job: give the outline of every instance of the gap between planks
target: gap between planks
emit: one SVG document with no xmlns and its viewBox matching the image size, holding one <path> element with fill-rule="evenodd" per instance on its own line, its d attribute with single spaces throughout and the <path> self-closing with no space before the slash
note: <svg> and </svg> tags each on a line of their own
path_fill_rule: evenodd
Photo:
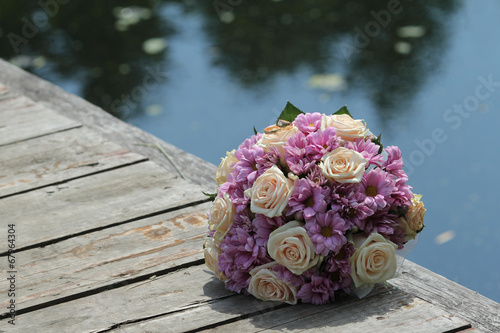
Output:
<svg viewBox="0 0 500 333">
<path fill-rule="evenodd" d="M 53 186 L 64 185 L 64 184 L 74 180 L 77 180 L 91 176 L 97 175 L 103 173 L 116 170 L 122 168 L 131 166 L 149 161 L 147 157 L 134 161 L 105 169 L 87 173 L 81 175 L 68 178 L 63 180 L 42 185 L 23 190 L 13 193 L 0 196 L 0 200 L 2 199 L 24 194 L 34 191 L 42 189 Z M 4 255 L 4 253 L 0 253 L 0 256 Z"/>
<path fill-rule="evenodd" d="M 194 266 L 203 265 L 205 263 L 204 259 L 199 259 L 194 261 L 193 261 L 166 269 L 161 270 L 132 278 L 122 281 L 113 283 L 97 288 L 57 299 L 52 301 L 21 309 L 16 311 L 16 315 L 23 315 L 35 311 L 76 300 L 119 288 L 125 287 L 131 284 L 151 281 L 153 276 L 156 276 L 155 280 L 159 279 L 168 274 Z M 2 313 L 0 316 L 0 322 L 10 318 L 10 313 Z"/>
<path fill-rule="evenodd" d="M 58 243 L 69 239 L 104 230 L 133 222 L 147 218 L 154 217 L 163 214 L 191 207 L 205 203 L 210 202 L 210 199 L 201 200 L 192 202 L 186 204 L 163 210 L 155 211 L 155 212 L 140 216 L 127 220 L 110 224 L 103 226 L 84 230 L 84 231 L 65 236 L 52 239 L 47 241 L 41 242 L 31 245 L 20 248 L 16 248 L 15 253 L 44 247 Z M 1 253 L 0 254 L 0 258 L 7 256 L 10 252 L 6 251 Z"/>
<path fill-rule="evenodd" d="M 141 281 L 149 282 L 150 276 L 162 276 L 182 268 L 203 263 L 203 240 L 206 233 L 206 213 L 209 208 L 208 203 L 202 204 L 119 226 L 87 236 L 83 236 L 39 249 L 22 252 L 17 256 L 19 274 L 22 274 L 20 281 L 25 291 L 17 300 L 19 313 L 25 313 L 66 302 Z M 134 288 L 140 286 L 143 282 L 137 284 Z"/>
<path fill-rule="evenodd" d="M 5 146 L 0 147 L 0 198 L 4 198 L 53 185 L 60 184 L 76 179 L 125 166 L 129 166 L 136 163 L 147 161 L 147 157 L 130 151 L 106 139 L 97 133 L 85 127 L 81 127 L 74 129 L 48 134 L 40 138 L 32 139 Z"/>
<path fill-rule="evenodd" d="M 19 96 L 12 99 L 0 101 L 0 134 L 0 146 L 3 146 L 41 136 L 57 132 L 64 130 L 76 128 L 82 126 L 82 123 L 64 116 L 35 102 L 24 96 Z M 36 117 L 32 116 L 36 113 Z"/>
<path fill-rule="evenodd" d="M 0 143 L 0 147 L 10 146 L 11 145 L 36 139 L 42 138 L 51 135 L 68 131 L 84 127 L 80 124 L 74 126 L 66 128 L 59 129 L 52 132 L 44 133 L 42 134 L 29 137 L 30 138 L 21 139 L 7 143 Z"/>
<path fill-rule="evenodd" d="M 0 59 L 0 69 L 4 83 L 8 83 L 8 87 L 2 84 L 1 96 L 11 95 L 12 96 L 23 95 L 61 114 L 69 117 L 98 132 L 108 139 L 121 145 L 134 152 L 147 156 L 153 161 L 170 171 L 174 171 L 171 165 L 159 150 L 148 147 L 138 146 L 134 143 L 159 143 L 182 170 L 184 174 L 191 182 L 199 185 L 207 192 L 213 192 L 217 186 L 214 175 L 218 167 L 149 134 L 108 114 L 96 106 L 59 88 Z"/>
<path fill-rule="evenodd" d="M 16 227 L 25 229 L 25 235 L 16 245 L 18 251 L 41 246 L 79 235 L 85 232 L 105 229 L 109 226 L 124 223 L 148 216 L 153 216 L 177 207 L 183 207 L 207 201 L 200 188 L 175 176 L 152 162 L 148 161 L 130 166 L 67 182 L 65 187 L 57 186 L 49 187 L 0 200 L 0 218 L 5 224 L 16 223 Z M 3 254 L 7 254 L 6 244 L 0 245 Z M 37 228 L 40 224 L 44 225 L 43 229 Z M 38 230 L 31 234 L 29 230 Z"/>
<path fill-rule="evenodd" d="M 411 332 L 435 332 L 437 327 L 441 328 L 440 332 L 471 327 L 468 323 L 398 288 L 379 286 L 368 296 L 360 300 L 352 296 L 339 297 L 337 302 L 321 306 L 302 304 L 291 306 L 276 302 L 264 302 L 249 296 L 235 294 L 224 288 L 224 284 L 216 279 L 202 264 L 204 260 L 200 260 L 200 264 L 176 271 L 157 279 L 91 296 L 87 299 L 83 299 L 50 308 L 19 318 L 26 328 L 34 327 L 48 331 L 115 332 L 194 332 L 211 329 L 223 332 L 258 331 L 269 329 L 275 331 L 280 329 L 296 331 L 329 327 L 341 328 L 354 332 L 367 332 L 373 323 L 379 329 L 390 322 L 392 326 L 391 332 L 399 332 L 403 324 L 409 324 L 416 330 Z M 77 313 L 79 316 L 61 317 L 61 313 Z"/>
</svg>

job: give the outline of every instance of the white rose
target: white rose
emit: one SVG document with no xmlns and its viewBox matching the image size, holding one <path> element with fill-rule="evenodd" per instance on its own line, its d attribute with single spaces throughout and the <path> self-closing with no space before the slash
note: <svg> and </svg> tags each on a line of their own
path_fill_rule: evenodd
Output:
<svg viewBox="0 0 500 333">
<path fill-rule="evenodd" d="M 296 295 L 297 291 L 295 287 L 278 278 L 276 273 L 268 268 L 272 267 L 276 262 L 257 267 L 250 271 L 251 278 L 248 289 L 248 292 L 259 299 L 273 301 L 279 301 L 294 305 L 297 303 Z"/>
<path fill-rule="evenodd" d="M 210 230 L 215 231 L 214 238 L 215 243 L 218 245 L 221 243 L 227 233 L 229 228 L 233 222 L 235 214 L 235 210 L 233 205 L 231 202 L 227 193 L 224 193 L 223 197 L 217 197 L 214 201 L 210 210 L 209 215 L 208 222 Z"/>
<path fill-rule="evenodd" d="M 359 234 L 353 235 L 353 241 L 356 248 L 355 252 L 349 259 L 352 271 L 351 276 L 355 286 L 357 288 L 365 284 L 374 284 L 383 282 L 393 277 L 395 274 L 397 266 L 395 250 L 397 249 L 397 245 L 386 239 L 381 235 L 377 233 L 373 233 L 367 238 Z"/>
<path fill-rule="evenodd" d="M 337 135 L 346 141 L 354 141 L 359 138 L 364 138 L 367 134 L 366 123 L 362 119 L 355 120 L 350 116 L 346 114 L 339 115 L 333 115 L 329 116 L 323 115 L 321 125 L 321 130 L 323 130 L 327 127 L 335 127 Z"/>
<path fill-rule="evenodd" d="M 267 245 L 269 255 L 280 264 L 288 268 L 293 274 L 300 275 L 305 271 L 314 266 L 320 261 L 320 255 L 315 253 L 313 244 L 300 222 L 296 221 L 291 221 L 271 232 Z"/>
<path fill-rule="evenodd" d="M 250 210 L 254 213 L 259 213 L 271 217 L 280 216 L 288 203 L 289 199 L 293 192 L 293 186 L 294 182 L 286 177 L 280 169 L 275 165 L 274 165 L 257 178 L 252 187 L 246 190 L 244 194 L 251 199 Z"/>
<path fill-rule="evenodd" d="M 320 168 L 324 176 L 328 179 L 336 181 L 340 183 L 358 183 L 360 182 L 365 171 L 365 167 L 368 162 L 360 153 L 343 147 L 339 147 L 323 156 L 319 165 Z"/>
<path fill-rule="evenodd" d="M 228 181 L 228 176 L 233 170 L 231 167 L 232 164 L 238 161 L 238 160 L 235 156 L 235 152 L 234 148 L 231 152 L 227 152 L 225 157 L 222 160 L 218 167 L 218 169 L 216 175 L 216 180 L 218 185 L 220 185 Z"/>
<path fill-rule="evenodd" d="M 204 253 L 205 263 L 208 268 L 215 274 L 218 279 L 225 281 L 226 277 L 223 272 L 219 272 L 219 265 L 218 265 L 220 253 L 220 249 L 216 246 L 214 240 L 210 237 L 206 237 L 204 245 Z"/>
<path fill-rule="evenodd" d="M 257 141 L 257 145 L 263 148 L 267 153 L 270 149 L 270 147 L 275 147 L 279 150 L 281 155 L 285 154 L 282 146 L 287 143 L 288 139 L 293 136 L 299 131 L 297 127 L 293 125 L 290 125 L 282 127 L 275 125 L 271 125 L 266 128 L 261 138 Z"/>
</svg>

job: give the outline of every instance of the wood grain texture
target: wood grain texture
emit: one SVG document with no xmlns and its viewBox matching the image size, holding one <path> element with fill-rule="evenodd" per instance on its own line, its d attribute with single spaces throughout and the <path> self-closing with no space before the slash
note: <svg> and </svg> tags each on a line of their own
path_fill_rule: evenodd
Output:
<svg viewBox="0 0 500 333">
<path fill-rule="evenodd" d="M 421 299 L 413 297 L 401 290 L 393 288 L 369 296 L 360 300 L 348 298 L 336 303 L 323 306 L 303 305 L 284 308 L 247 318 L 206 330 L 213 332 L 341 332 L 358 333 L 375 332 L 398 333 L 402 331 L 416 333 L 443 332 L 469 327 L 467 322 L 442 310 Z M 156 323 L 145 322 L 135 325 L 146 331 L 160 331 L 160 320 L 156 318 Z"/>
<path fill-rule="evenodd" d="M 81 127 L 74 129 L 56 133 L 0 147 L 0 198 L 9 195 L 23 191 L 30 190 L 56 183 L 124 165 L 146 160 L 146 157 L 129 151 L 112 142 L 108 141 L 94 131 Z"/>
<path fill-rule="evenodd" d="M 83 235 L 43 247 L 20 252 L 16 254 L 18 264 L 16 269 L 20 272 L 18 282 L 23 291 L 16 301 L 18 310 L 54 301 L 69 296 L 86 292 L 90 290 L 123 282 L 140 276 L 153 275 L 157 272 L 198 260 L 203 259 L 203 243 L 207 230 L 206 214 L 211 205 L 207 203 L 144 219 Z M 9 284 L 6 279 L 0 279 L 0 294 L 6 294 Z M 6 309 L 9 299 L 1 298 L 0 309 Z M 0 276 L 8 276 L 5 269 L 0 272 Z"/>
<path fill-rule="evenodd" d="M 7 85 L 0 83 L 0 101 L 1 101 L 14 98 L 19 96 L 19 94 L 12 91 Z"/>
<path fill-rule="evenodd" d="M 2 230 L 9 224 L 15 224 L 20 235 L 17 244 L 17 248 L 24 248 L 63 237 L 68 237 L 75 234 L 152 214 L 198 201 L 206 200 L 199 187 L 181 179 L 152 162 L 149 161 L 109 171 L 18 195 L 0 199 L 0 219 L 3 223 Z M 7 251 L 7 243 L 3 241 L 0 245 L 0 253 Z"/>
<path fill-rule="evenodd" d="M 46 81 L 32 75 L 0 59 L 0 71 L 2 75 L 0 82 L 9 88 L 12 94 L 24 95 L 62 114 L 91 128 L 110 140 L 132 151 L 148 157 L 153 161 L 170 171 L 176 172 L 172 165 L 157 148 L 135 145 L 139 143 L 160 144 L 182 171 L 185 177 L 192 182 L 199 185 L 206 191 L 214 192 L 216 188 L 215 175 L 217 167 L 212 164 L 186 152 L 108 114 L 96 106 L 53 85 Z M 209 144 L 208 141 L 201 144 Z"/>
<path fill-rule="evenodd" d="M 401 274 L 388 282 L 393 285 L 400 288 L 450 312 L 460 314 L 460 316 L 471 323 L 473 327 L 485 332 L 496 333 L 500 332 L 500 304 L 475 292 L 407 260 L 403 265 Z"/>
<path fill-rule="evenodd" d="M 24 96 L 0 100 L 0 146 L 60 131 L 81 126 L 79 122 L 63 116 L 58 113 L 32 101 Z"/>
<path fill-rule="evenodd" d="M 204 305 L 225 297 L 232 297 L 233 293 L 225 289 L 223 283 L 215 279 L 202 264 L 170 273 L 151 281 L 132 284 L 69 302 L 60 304 L 18 316 L 16 320 L 21 324 L 14 327 L 8 325 L 5 320 L 0 321 L 0 329 L 8 330 L 8 332 L 97 332 L 109 329 L 118 324 L 154 316 L 169 314 Z M 261 310 L 271 307 L 272 303 L 255 301 L 254 309 Z M 239 296 L 251 301 L 250 297 Z M 214 317 L 212 321 L 219 320 Z"/>
<path fill-rule="evenodd" d="M 37 328 L 44 331 L 79 332 L 183 332 L 211 326 L 210 331 L 231 332 L 281 331 L 288 332 L 304 331 L 363 332 L 400 332 L 403 326 L 407 332 L 444 332 L 449 330 L 469 327 L 467 322 L 421 299 L 414 297 L 399 289 L 379 287 L 370 295 L 362 300 L 352 297 L 346 297 L 338 302 L 322 306 L 314 306 L 307 304 L 289 306 L 273 302 L 262 302 L 250 296 L 236 295 L 226 290 L 221 282 L 217 280 L 202 266 L 194 266 L 189 268 L 170 273 L 155 280 L 134 284 L 19 316 L 18 320 L 23 322 L 23 329 Z M 61 314 L 77 314 L 65 316 Z"/>
</svg>

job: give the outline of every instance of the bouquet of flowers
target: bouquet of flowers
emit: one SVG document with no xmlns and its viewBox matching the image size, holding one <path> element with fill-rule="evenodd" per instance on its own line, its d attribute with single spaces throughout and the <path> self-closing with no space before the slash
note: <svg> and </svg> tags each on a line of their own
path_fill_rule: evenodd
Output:
<svg viewBox="0 0 500 333">
<path fill-rule="evenodd" d="M 218 186 L 208 217 L 209 232 L 204 244 L 205 262 L 209 269 L 232 291 L 248 293 L 260 299 L 296 304 L 299 300 L 304 303 L 323 304 L 334 300 L 336 293 L 353 293 L 361 297 L 369 293 L 375 284 L 384 282 L 394 276 L 397 268 L 396 249 L 401 249 L 423 229 L 425 209 L 420 195 L 413 194 L 403 167 L 401 151 L 397 146 L 383 147 L 379 139 L 368 130 L 364 121 L 353 118 L 345 106 L 331 116 L 318 113 L 304 113 L 288 102 L 275 125 L 267 127 L 262 134 L 257 132 L 222 159 L 216 175 Z"/>
</svg>

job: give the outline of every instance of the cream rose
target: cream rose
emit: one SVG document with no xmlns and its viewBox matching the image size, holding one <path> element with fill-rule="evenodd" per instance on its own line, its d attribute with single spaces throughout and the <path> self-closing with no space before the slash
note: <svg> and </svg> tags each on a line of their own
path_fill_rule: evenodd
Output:
<svg viewBox="0 0 500 333">
<path fill-rule="evenodd" d="M 227 152 L 225 157 L 224 157 L 218 167 L 216 174 L 216 180 L 218 185 L 224 184 L 224 183 L 228 181 L 228 176 L 233 170 L 231 167 L 232 164 L 238 161 L 238 160 L 235 156 L 235 152 L 234 148 L 231 152 Z"/>
<path fill-rule="evenodd" d="M 352 271 L 351 276 L 356 288 L 366 284 L 374 284 L 383 282 L 393 277 L 396 271 L 397 265 L 395 252 L 397 245 L 386 239 L 381 235 L 377 233 L 373 233 L 367 238 L 357 233 L 353 237 L 353 242 L 356 249 L 354 253 L 349 259 Z"/>
<path fill-rule="evenodd" d="M 360 119 L 356 120 L 346 114 L 339 115 L 333 115 L 329 116 L 323 115 L 321 125 L 321 130 L 323 130 L 327 127 L 333 127 L 336 129 L 337 135 L 346 141 L 354 141 L 359 138 L 364 138 L 368 133 L 365 121 Z"/>
<path fill-rule="evenodd" d="M 288 139 L 293 136 L 298 132 L 298 128 L 294 125 L 290 125 L 282 127 L 275 125 L 273 125 L 266 128 L 261 138 L 257 141 L 257 145 L 261 147 L 266 151 L 270 151 L 270 147 L 275 147 L 279 149 L 282 156 L 285 150 L 281 147 L 287 143 Z"/>
<path fill-rule="evenodd" d="M 412 198 L 412 206 L 410 206 L 408 211 L 405 216 L 407 222 L 410 229 L 418 233 L 424 228 L 424 223 L 423 225 L 426 210 L 422 201 L 421 202 L 422 195 L 414 195 L 414 198 Z"/>
<path fill-rule="evenodd" d="M 406 232 L 405 238 L 405 242 L 414 239 L 419 232 L 424 228 L 424 223 L 423 225 L 426 210 L 422 201 L 421 202 L 422 195 L 415 195 L 412 199 L 412 206 L 410 206 L 408 211 L 404 217 L 399 217 L 400 225 Z"/>
<path fill-rule="evenodd" d="M 277 264 L 275 261 L 271 263 L 257 267 L 250 271 L 251 278 L 248 289 L 248 292 L 257 298 L 264 300 L 285 302 L 289 304 L 295 305 L 297 302 L 296 296 L 297 292 L 296 288 L 289 284 L 288 284 L 283 280 L 278 278 L 276 272 L 269 269 L 271 267 Z"/>
<path fill-rule="evenodd" d="M 300 275 L 305 271 L 317 264 L 320 259 L 320 255 L 315 253 L 313 244 L 301 223 L 297 221 L 291 221 L 271 232 L 267 245 L 269 255 L 280 264 L 288 268 L 293 274 Z"/>
<path fill-rule="evenodd" d="M 360 153 L 343 147 L 339 147 L 323 156 L 319 165 L 320 168 L 324 176 L 328 179 L 336 181 L 340 183 L 359 183 L 361 180 L 365 170 L 365 167 L 368 162 Z"/>
<path fill-rule="evenodd" d="M 210 230 L 215 231 L 214 238 L 216 245 L 220 244 L 224 238 L 229 228 L 233 222 L 235 214 L 235 210 L 233 205 L 231 202 L 227 193 L 224 193 L 223 197 L 217 197 L 214 201 L 210 210 L 209 215 L 208 222 Z"/>
<path fill-rule="evenodd" d="M 293 191 L 293 180 L 288 179 L 277 166 L 274 165 L 257 178 L 252 187 L 246 190 L 244 194 L 251 199 L 250 210 L 254 213 L 259 213 L 271 217 L 280 216 L 285 208 Z"/>
<path fill-rule="evenodd" d="M 214 239 L 210 237 L 206 237 L 204 244 L 204 253 L 205 263 L 208 268 L 215 274 L 218 279 L 225 281 L 226 277 L 224 273 L 219 271 L 219 266 L 218 264 L 219 260 L 220 252 L 219 248 L 215 244 Z"/>
</svg>

